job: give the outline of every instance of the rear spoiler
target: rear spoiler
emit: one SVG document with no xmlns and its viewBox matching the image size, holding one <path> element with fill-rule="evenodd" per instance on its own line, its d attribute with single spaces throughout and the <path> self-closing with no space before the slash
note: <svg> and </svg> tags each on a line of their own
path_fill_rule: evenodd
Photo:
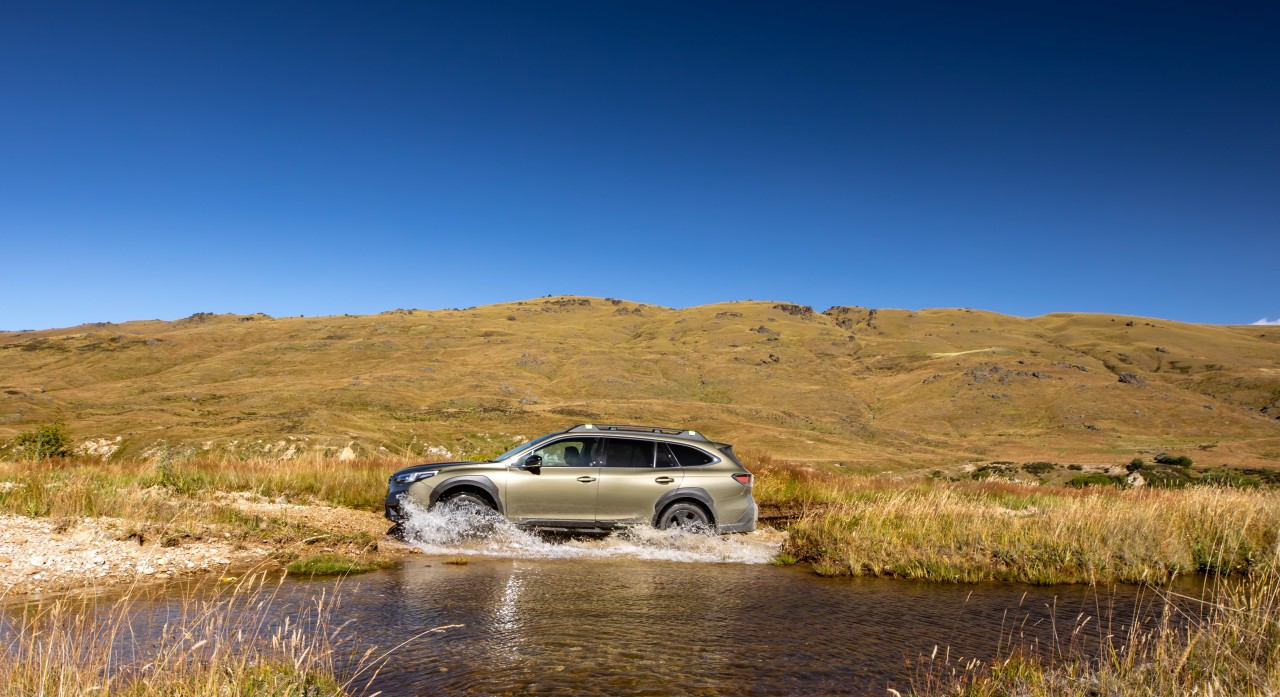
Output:
<svg viewBox="0 0 1280 697">
<path fill-rule="evenodd" d="M 720 442 L 713 442 L 712 445 L 716 448 L 735 464 L 742 466 L 742 463 L 737 458 L 733 451 L 733 447 L 731 444 Z"/>
</svg>

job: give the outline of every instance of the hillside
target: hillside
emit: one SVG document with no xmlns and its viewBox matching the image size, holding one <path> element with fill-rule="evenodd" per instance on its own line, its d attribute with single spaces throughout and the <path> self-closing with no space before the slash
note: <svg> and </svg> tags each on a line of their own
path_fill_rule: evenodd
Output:
<svg viewBox="0 0 1280 697">
<path fill-rule="evenodd" d="M 459 310 L 396 310 L 377 315 L 281 318 L 199 314 L 182 320 L 95 324 L 55 330 L 0 333 L 0 441 L 62 414 L 77 441 L 118 458 L 151 454 L 162 441 L 172 450 L 287 457 L 310 453 L 453 455 L 493 454 L 521 438 L 582 422 L 660 423 L 698 429 L 743 448 L 864 471 L 911 469 L 992 460 L 1115 463 L 1158 450 L 1194 453 L 1197 464 L 1280 465 L 1280 327 L 1209 326 L 1109 315 L 1054 314 L 1027 319 L 968 309 L 902 310 L 837 307 L 822 313 L 781 302 L 734 302 L 679 310 L 608 299 L 557 297 Z"/>
</svg>

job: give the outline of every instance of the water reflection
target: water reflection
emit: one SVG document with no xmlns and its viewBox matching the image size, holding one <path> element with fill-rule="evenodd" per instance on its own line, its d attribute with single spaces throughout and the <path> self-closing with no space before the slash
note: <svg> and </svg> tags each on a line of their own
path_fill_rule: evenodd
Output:
<svg viewBox="0 0 1280 697">
<path fill-rule="evenodd" d="M 939 646 L 954 658 L 992 656 L 1003 640 L 1052 647 L 1054 624 L 1065 638 L 1084 617 L 1109 616 L 1110 627 L 1092 620 L 1083 633 L 1123 632 L 1137 613 L 1150 615 L 1157 607 L 1143 609 L 1137 589 L 1095 590 L 1079 587 L 1048 589 L 1009 585 L 945 586 L 882 580 L 819 579 L 802 570 L 727 564 L 688 564 L 642 561 L 482 559 L 457 568 L 424 558 L 397 570 L 348 580 L 342 612 L 356 621 L 361 641 L 389 647 L 429 627 L 457 623 L 465 626 L 402 647 L 372 686 L 389 694 L 541 694 L 557 692 L 608 695 L 687 694 L 884 694 L 886 687 L 906 688 L 918 659 Z"/>
</svg>

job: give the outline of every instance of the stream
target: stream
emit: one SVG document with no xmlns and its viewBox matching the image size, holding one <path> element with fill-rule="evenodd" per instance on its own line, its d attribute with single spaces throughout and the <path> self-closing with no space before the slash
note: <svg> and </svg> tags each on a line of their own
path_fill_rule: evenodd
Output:
<svg viewBox="0 0 1280 697">
<path fill-rule="evenodd" d="M 1011 644 L 1038 652 L 1095 648 L 1101 635 L 1124 636 L 1133 623 L 1155 624 L 1167 607 L 1157 592 L 1130 586 L 1095 587 L 1077 586 L 1041 587 L 996 583 L 949 585 L 886 579 L 821 578 L 804 566 L 780 567 L 770 564 L 785 536 L 774 530 L 725 537 L 640 529 L 600 538 L 549 538 L 524 532 L 503 523 L 421 515 L 409 529 L 423 552 L 395 568 L 339 579 L 288 578 L 272 592 L 272 621 L 282 621 L 321 593 L 335 603 L 328 625 L 340 625 L 338 669 L 351 672 L 371 646 L 375 656 L 396 646 L 375 676 L 370 670 L 352 686 L 369 694 L 523 695 L 528 694 L 643 695 L 814 695 L 907 693 L 930 665 L 960 666 L 966 661 L 1006 654 Z M 181 616 L 184 590 L 174 588 L 134 603 L 128 635 L 132 643 Z M 1189 580 L 1181 592 L 1201 595 Z"/>
</svg>

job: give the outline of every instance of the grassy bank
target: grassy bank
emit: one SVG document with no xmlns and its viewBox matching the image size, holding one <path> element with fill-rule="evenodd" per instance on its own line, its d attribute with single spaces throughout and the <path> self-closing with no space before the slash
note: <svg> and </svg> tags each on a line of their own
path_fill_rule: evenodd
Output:
<svg viewBox="0 0 1280 697">
<path fill-rule="evenodd" d="M 1194 600 L 1166 595 L 1161 622 L 1147 629 L 1133 628 L 1115 635 L 1100 632 L 1098 621 L 1062 629 L 1060 640 L 1038 651 L 1011 641 L 1003 654 L 988 662 L 950 662 L 937 656 L 921 661 L 922 671 L 914 683 L 914 694 L 983 697 L 1006 695 L 1082 697 L 1192 694 L 1273 695 L 1280 691 L 1280 574 L 1274 564 L 1256 569 L 1249 579 L 1229 579 L 1217 584 L 1203 605 Z M 1094 634 L 1098 644 L 1087 648 L 1079 639 L 1082 634 Z"/>
<path fill-rule="evenodd" d="M 875 575 L 950 582 L 1005 580 L 1044 584 L 1070 582 L 1155 581 L 1193 572 L 1238 573 L 1275 562 L 1280 529 L 1280 499 L 1270 490 L 1201 486 L 1178 489 L 1072 488 L 1005 483 L 992 480 L 950 482 L 925 479 L 894 479 L 824 472 L 749 452 L 743 458 L 756 475 L 755 495 L 765 514 L 782 518 L 791 533 L 783 554 L 811 564 L 818 573 L 829 575 Z M 249 515 L 215 496 L 217 492 L 244 492 L 295 503 L 322 503 L 379 512 L 388 474 L 410 461 L 387 458 L 339 462 L 317 459 L 283 461 L 202 459 L 158 464 L 72 460 L 0 464 L 0 512 L 55 519 L 100 516 L 118 517 L 161 535 L 194 535 L 210 521 L 245 536 L 277 542 L 308 540 L 328 532 L 269 516 Z"/>
<path fill-rule="evenodd" d="M 1274 564 L 1280 535 L 1280 499 L 1272 491 L 1215 487 L 1125 490 L 1108 487 L 1077 489 L 980 481 L 897 480 L 826 473 L 748 453 L 748 465 L 757 473 L 756 497 L 764 509 L 784 510 L 794 517 L 783 553 L 812 564 L 818 574 L 887 576 L 947 582 L 1002 580 L 1043 584 L 1105 581 L 1160 582 L 1174 575 L 1198 572 L 1237 573 Z"/>
<path fill-rule="evenodd" d="M 299 509 L 290 505 L 324 504 L 380 513 L 388 474 L 402 463 L 391 459 L 342 462 L 307 460 L 285 462 L 261 460 L 239 461 L 200 460 L 159 464 L 60 459 L 35 462 L 0 462 L 0 513 L 50 519 L 58 531 L 72 529 L 84 518 L 110 518 L 119 538 L 168 547 L 210 539 L 230 544 L 259 543 L 274 549 L 273 555 L 284 564 L 308 555 L 314 545 L 361 558 L 378 550 L 383 529 L 368 513 L 357 515 L 339 509 Z"/>
</svg>

